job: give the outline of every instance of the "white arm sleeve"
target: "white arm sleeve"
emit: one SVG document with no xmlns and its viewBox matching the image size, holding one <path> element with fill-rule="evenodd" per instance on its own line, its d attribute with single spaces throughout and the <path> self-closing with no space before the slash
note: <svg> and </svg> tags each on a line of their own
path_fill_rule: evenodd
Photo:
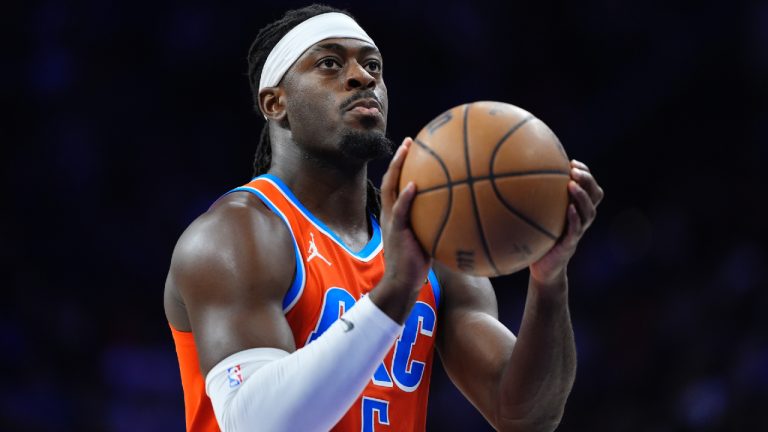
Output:
<svg viewBox="0 0 768 432">
<path fill-rule="evenodd" d="M 206 378 L 206 391 L 212 402 L 214 413 L 223 432 L 255 431 L 286 431 L 290 430 L 313 431 L 328 431 L 339 421 L 358 397 L 401 331 L 401 326 L 390 318 L 365 296 L 313 342 L 290 354 L 282 350 L 271 348 L 258 348 L 242 351 L 226 358 L 211 369 Z"/>
</svg>

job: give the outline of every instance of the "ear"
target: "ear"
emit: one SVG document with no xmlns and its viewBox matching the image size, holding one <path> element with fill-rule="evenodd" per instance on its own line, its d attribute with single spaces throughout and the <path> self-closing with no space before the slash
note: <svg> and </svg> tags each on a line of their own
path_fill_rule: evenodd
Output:
<svg viewBox="0 0 768 432">
<path fill-rule="evenodd" d="M 269 119 L 280 122 L 287 115 L 286 110 L 286 105 L 285 101 L 286 97 L 284 90 L 279 87 L 269 87 L 262 89 L 259 93 L 259 107 L 264 115 Z"/>
</svg>

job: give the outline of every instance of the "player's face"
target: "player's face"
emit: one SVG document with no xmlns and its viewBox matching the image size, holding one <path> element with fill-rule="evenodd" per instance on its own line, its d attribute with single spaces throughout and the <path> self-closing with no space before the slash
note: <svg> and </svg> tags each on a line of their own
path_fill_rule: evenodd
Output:
<svg viewBox="0 0 768 432">
<path fill-rule="evenodd" d="M 368 160 L 388 154 L 391 150 L 385 136 L 388 104 L 387 91 L 383 80 L 382 69 L 383 64 L 380 52 L 373 46 L 363 41 L 352 39 L 339 38 L 323 40 L 307 50 L 285 75 L 282 85 L 285 91 L 287 119 L 295 142 L 301 145 L 311 146 L 314 151 L 330 151 L 339 150 L 356 158 Z"/>
</svg>

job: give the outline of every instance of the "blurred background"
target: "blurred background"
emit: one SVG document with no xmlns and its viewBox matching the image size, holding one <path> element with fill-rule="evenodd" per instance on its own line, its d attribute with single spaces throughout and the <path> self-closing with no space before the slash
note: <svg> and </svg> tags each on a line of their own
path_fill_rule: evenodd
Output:
<svg viewBox="0 0 768 432">
<path fill-rule="evenodd" d="M 560 431 L 768 431 L 768 240 L 765 209 L 768 154 L 768 3 L 688 1 L 472 2 L 391 0 L 386 2 L 326 2 L 350 10 L 382 49 L 390 98 L 389 135 L 398 142 L 450 106 L 476 100 L 500 100 L 524 107 L 546 122 L 559 136 L 570 156 L 588 163 L 607 194 L 597 219 L 570 265 L 571 303 L 579 355 L 579 371 Z M 183 400 L 174 348 L 162 307 L 162 292 L 172 250 L 181 232 L 222 193 L 249 180 L 253 154 L 263 120 L 252 111 L 244 57 L 259 28 L 305 2 L 29 1 L 4 6 L 6 38 L 0 71 L 0 96 L 5 106 L 0 128 L 2 170 L 0 348 L 0 431 L 181 431 L 184 427 Z M 491 430 L 436 365 L 428 423 L 429 430 Z M 527 273 L 494 279 L 503 322 L 516 331 L 522 314 Z M 378 184 L 384 164 L 373 164 L 370 175 Z"/>
</svg>

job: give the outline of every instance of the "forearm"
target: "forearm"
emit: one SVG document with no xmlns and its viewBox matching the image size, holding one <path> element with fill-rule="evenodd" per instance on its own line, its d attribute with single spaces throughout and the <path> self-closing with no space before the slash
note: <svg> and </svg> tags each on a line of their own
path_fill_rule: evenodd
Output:
<svg viewBox="0 0 768 432">
<path fill-rule="evenodd" d="M 518 338 L 500 382 L 498 428 L 504 430 L 547 431 L 554 430 L 561 419 L 566 401 L 574 382 L 576 366 L 576 351 L 568 304 L 568 289 L 566 272 L 546 284 L 530 279 L 525 309 Z"/>
</svg>

